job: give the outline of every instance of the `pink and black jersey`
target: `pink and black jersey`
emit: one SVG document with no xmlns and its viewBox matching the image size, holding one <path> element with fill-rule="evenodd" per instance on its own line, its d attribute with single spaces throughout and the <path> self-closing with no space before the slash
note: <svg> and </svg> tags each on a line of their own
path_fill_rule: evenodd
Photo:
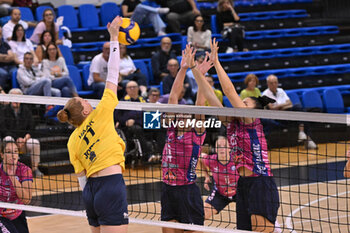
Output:
<svg viewBox="0 0 350 233">
<path fill-rule="evenodd" d="M 196 179 L 196 174 L 195 170 L 197 165 L 201 147 L 204 141 L 206 133 L 198 135 L 194 129 L 190 131 L 186 132 L 181 136 L 177 136 L 177 132 L 174 127 L 170 127 L 167 132 L 167 137 L 165 146 L 163 150 L 162 163 L 163 182 L 169 185 L 175 186 L 178 185 L 186 185 L 194 183 Z"/>
<path fill-rule="evenodd" d="M 23 203 L 18 197 L 16 193 L 15 187 L 13 186 L 12 182 L 9 177 L 4 171 L 3 168 L 3 164 L 1 164 L 0 175 L 0 201 L 5 202 L 19 204 L 23 204 Z M 33 181 L 32 173 L 31 169 L 22 163 L 18 162 L 16 172 L 16 179 L 21 183 L 25 181 Z M 22 212 L 22 210 L 14 210 L 13 212 L 9 213 L 5 213 L 3 212 L 7 209 L 1 208 L 0 209 L 0 216 L 3 217 L 7 218 L 11 220 L 16 219 Z"/>
<path fill-rule="evenodd" d="M 204 163 L 210 170 L 212 174 L 214 181 L 214 189 L 215 189 L 222 195 L 231 199 L 234 195 L 235 197 L 237 184 L 239 178 L 239 174 L 236 168 L 235 163 L 232 158 L 227 164 L 222 164 L 218 159 L 218 155 L 216 154 L 212 154 L 214 155 L 205 155 L 201 158 Z"/>
<path fill-rule="evenodd" d="M 252 124 L 246 124 L 236 119 L 228 124 L 227 129 L 227 136 L 231 149 L 231 153 L 235 159 L 237 170 L 241 167 L 245 167 L 254 173 L 253 177 L 254 176 L 272 176 L 272 175 L 269 163 L 267 145 L 262 125 L 260 119 L 256 119 Z"/>
</svg>

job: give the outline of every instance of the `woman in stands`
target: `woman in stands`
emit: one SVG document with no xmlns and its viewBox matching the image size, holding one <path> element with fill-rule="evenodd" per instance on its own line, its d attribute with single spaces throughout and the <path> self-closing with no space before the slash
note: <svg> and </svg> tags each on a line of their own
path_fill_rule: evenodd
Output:
<svg viewBox="0 0 350 233">
<path fill-rule="evenodd" d="M 33 55 L 34 59 L 34 65 L 38 65 L 38 59 L 35 54 L 33 45 L 31 41 L 25 37 L 25 32 L 24 28 L 21 24 L 17 24 L 14 28 L 11 39 L 8 43 L 16 56 L 15 57 L 15 63 L 18 64 L 23 64 L 24 55 L 26 52 L 30 52 Z"/>
<path fill-rule="evenodd" d="M 217 25 L 222 34 L 224 38 L 228 38 L 230 45 L 227 49 L 225 53 L 233 53 L 236 46 L 238 51 L 245 51 L 247 50 L 244 45 L 244 31 L 242 26 L 238 23 L 240 19 L 234 8 L 233 0 L 219 0 L 217 10 Z"/>
<path fill-rule="evenodd" d="M 0 201 L 18 204 L 29 204 L 31 200 L 32 194 L 32 185 L 33 181 L 32 172 L 30 168 L 18 161 L 19 157 L 19 150 L 14 140 L 4 140 L 2 145 L 1 152 L 2 161 L 0 171 Z M 14 228 L 18 231 L 11 231 L 9 232 L 28 233 L 28 228 L 25 212 L 21 210 L 9 209 L 4 208 L 0 208 L 0 222 L 4 224 L 6 228 L 10 230 Z"/>
<path fill-rule="evenodd" d="M 124 89 L 125 88 L 127 83 L 131 80 L 132 80 L 138 83 L 141 93 L 141 94 L 145 99 L 147 96 L 147 78 L 145 74 L 141 73 L 139 69 L 136 68 L 134 63 L 130 56 L 127 54 L 127 50 L 126 45 L 124 45 L 120 44 L 120 59 L 121 57 L 120 64 L 120 69 L 121 81 L 123 85 Z"/>
<path fill-rule="evenodd" d="M 54 37 L 50 31 L 45 30 L 41 35 L 40 38 L 40 42 L 37 46 L 35 52 L 38 59 L 40 63 L 41 63 L 43 59 L 47 58 L 46 55 L 47 46 L 52 42 L 55 43 L 53 40 L 53 36 Z M 62 55 L 60 50 L 58 47 L 58 52 L 60 57 L 62 57 Z"/>
<path fill-rule="evenodd" d="M 215 144 L 216 154 L 209 155 L 205 154 L 201 154 L 201 163 L 204 168 L 205 179 L 204 188 L 209 191 L 209 186 L 210 180 L 209 171 L 212 173 L 214 181 L 214 185 L 213 189 L 204 204 L 205 215 L 205 219 L 210 219 L 211 216 L 217 214 L 233 201 L 235 201 L 236 190 L 237 184 L 239 178 L 239 174 L 236 168 L 235 164 L 234 159 L 230 153 L 229 143 L 226 137 L 219 136 Z"/>
<path fill-rule="evenodd" d="M 161 221 L 167 221 L 176 222 L 200 225 L 204 225 L 204 211 L 200 191 L 198 187 L 195 183 L 196 177 L 195 169 L 198 161 L 202 145 L 204 141 L 206 133 L 204 127 L 198 128 L 174 127 L 170 122 L 176 122 L 184 121 L 188 118 L 182 116 L 174 117 L 169 116 L 164 120 L 169 123 L 166 142 L 163 152 L 162 161 L 162 167 L 163 179 L 161 201 Z M 170 94 L 168 104 L 178 104 L 178 100 L 182 90 L 186 72 L 188 68 L 195 69 L 197 65 L 188 66 L 186 60 L 189 53 L 183 50 L 182 57 L 181 66 L 173 84 Z M 205 101 L 201 89 L 198 89 L 197 96 L 196 105 L 203 106 Z M 199 67 L 201 74 L 205 74 L 212 66 L 207 62 L 203 62 Z M 167 233 L 184 232 L 184 230 L 177 230 L 169 228 L 163 228 L 163 233 Z M 196 120 L 204 120 L 204 116 L 196 115 Z"/>
<path fill-rule="evenodd" d="M 243 100 L 248 97 L 255 97 L 257 98 L 262 95 L 261 94 L 260 90 L 256 87 L 259 83 L 259 81 L 256 75 L 254 74 L 248 74 L 245 79 L 243 83 L 247 86 L 246 87 L 245 89 L 241 91 L 240 96 L 241 99 Z"/>
<path fill-rule="evenodd" d="M 43 13 L 43 20 L 37 24 L 32 35 L 30 39 L 33 43 L 37 44 L 41 41 L 40 40 L 41 35 L 45 30 L 50 31 L 53 36 L 54 40 L 56 44 L 62 44 L 62 40 L 60 40 L 58 36 L 59 32 L 59 28 L 57 24 L 57 23 L 54 22 L 55 16 L 53 11 L 51 10 L 53 9 L 46 9 Z"/>
<path fill-rule="evenodd" d="M 49 77 L 52 81 L 52 87 L 61 90 L 62 97 L 78 97 L 77 91 L 75 86 L 72 80 L 69 76 L 69 72 L 65 62 L 64 58 L 59 56 L 58 47 L 52 41 L 48 46 L 46 51 L 46 55 L 47 59 L 44 59 L 42 63 L 42 67 L 45 77 Z"/>
<path fill-rule="evenodd" d="M 70 160 L 78 177 L 80 186 L 83 190 L 83 198 L 85 205 L 89 224 L 93 233 L 102 232 L 118 232 L 122 233 L 127 232 L 128 217 L 128 213 L 126 197 L 126 189 L 122 174 L 125 168 L 124 161 L 124 156 L 125 144 L 115 130 L 113 116 L 114 109 L 118 104 L 117 93 L 120 60 L 118 36 L 122 18 L 118 16 L 111 22 L 107 26 L 110 36 L 111 46 L 108 64 L 108 71 L 105 90 L 102 98 L 95 110 L 85 99 L 75 97 L 69 100 L 66 104 L 63 110 L 59 111 L 57 115 L 58 119 L 62 122 L 67 122 L 76 127 L 75 131 L 71 134 L 68 145 Z"/>
<path fill-rule="evenodd" d="M 190 26 L 188 29 L 187 34 L 187 40 L 188 44 L 191 44 L 196 50 L 197 48 L 197 56 L 200 55 L 198 52 L 203 54 L 204 57 L 204 52 L 202 51 L 210 50 L 211 32 L 210 30 L 205 28 L 204 24 L 204 20 L 202 16 L 201 15 L 197 15 L 194 19 L 194 26 Z"/>
<path fill-rule="evenodd" d="M 230 147 L 233 154 L 240 177 L 238 182 L 236 198 L 237 222 L 237 229 L 265 232 L 273 232 L 279 206 L 279 200 L 278 191 L 271 172 L 268 156 L 267 145 L 262 125 L 260 119 L 252 117 L 243 117 L 241 118 L 232 118 L 226 119 L 227 129 L 227 135 Z M 220 63 L 218 57 L 218 46 L 215 38 L 211 45 L 211 50 L 210 59 L 213 63 L 217 73 L 222 88 L 224 93 L 228 98 L 232 105 L 236 108 L 261 109 L 269 103 L 275 101 L 265 96 L 256 98 L 254 97 L 249 97 L 242 100 L 237 93 L 232 83 Z M 204 93 L 207 100 L 216 98 L 212 88 L 208 88 Z"/>
</svg>

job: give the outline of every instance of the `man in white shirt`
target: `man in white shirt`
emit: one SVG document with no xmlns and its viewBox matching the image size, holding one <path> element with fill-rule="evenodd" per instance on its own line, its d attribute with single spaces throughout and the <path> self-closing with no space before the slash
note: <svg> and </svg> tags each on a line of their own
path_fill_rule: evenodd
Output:
<svg viewBox="0 0 350 233">
<path fill-rule="evenodd" d="M 88 81 L 88 85 L 92 87 L 92 88 L 96 94 L 96 98 L 102 98 L 105 87 L 105 83 L 106 81 L 108 68 L 107 68 L 109 56 L 110 47 L 110 43 L 106 42 L 103 46 L 103 48 L 102 53 L 99 54 L 94 57 L 91 63 L 90 67 L 90 71 Z"/>
<path fill-rule="evenodd" d="M 21 13 L 19 9 L 17 8 L 13 8 L 11 11 L 11 18 L 3 27 L 3 37 L 5 41 L 7 41 L 11 40 L 13 30 L 16 24 L 21 24 L 26 31 L 28 28 L 28 26 L 33 27 L 37 26 L 36 25 L 36 23 L 32 22 L 28 22 L 28 23 L 22 20 L 21 19 Z"/>
<path fill-rule="evenodd" d="M 301 111 L 301 109 L 299 108 L 293 108 L 293 104 L 287 94 L 282 88 L 278 88 L 278 78 L 274 75 L 269 75 L 267 78 L 267 82 L 268 88 L 261 94 L 266 96 L 275 100 L 277 102 L 273 103 L 270 103 L 268 106 L 269 109 L 274 110 L 288 110 Z M 317 145 L 313 142 L 311 138 L 305 134 L 304 129 L 304 124 L 300 122 L 299 127 L 298 141 L 301 142 L 301 141 L 305 142 L 305 147 L 309 149 L 316 149 Z"/>
</svg>

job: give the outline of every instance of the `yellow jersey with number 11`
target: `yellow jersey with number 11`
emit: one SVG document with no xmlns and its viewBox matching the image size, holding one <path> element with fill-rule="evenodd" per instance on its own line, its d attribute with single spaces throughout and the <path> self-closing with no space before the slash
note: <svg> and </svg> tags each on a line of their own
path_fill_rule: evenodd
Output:
<svg viewBox="0 0 350 233">
<path fill-rule="evenodd" d="M 86 170 L 86 176 L 88 177 L 92 174 L 110 166 L 118 164 L 121 166 L 124 172 L 125 167 L 124 160 L 125 162 L 124 154 L 125 144 L 118 134 L 115 129 L 113 113 L 115 108 L 119 102 L 115 93 L 111 90 L 106 88 L 102 98 L 96 108 L 89 115 L 79 127 L 74 130 L 69 139 L 68 144 L 68 149 L 71 163 L 74 168 L 76 174 Z"/>
</svg>

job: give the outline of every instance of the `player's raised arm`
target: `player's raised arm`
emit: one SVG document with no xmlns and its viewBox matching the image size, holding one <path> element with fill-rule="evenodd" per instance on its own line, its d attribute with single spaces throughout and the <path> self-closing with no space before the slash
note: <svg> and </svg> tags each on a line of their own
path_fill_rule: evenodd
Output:
<svg viewBox="0 0 350 233">
<path fill-rule="evenodd" d="M 118 16 L 111 22 L 113 23 L 108 23 L 107 28 L 110 35 L 110 54 L 108 62 L 108 72 L 106 82 L 106 88 L 110 89 L 114 92 L 117 93 L 118 82 L 119 76 L 119 66 L 120 60 L 119 43 L 118 41 L 119 29 L 122 23 L 122 17 Z"/>
</svg>

